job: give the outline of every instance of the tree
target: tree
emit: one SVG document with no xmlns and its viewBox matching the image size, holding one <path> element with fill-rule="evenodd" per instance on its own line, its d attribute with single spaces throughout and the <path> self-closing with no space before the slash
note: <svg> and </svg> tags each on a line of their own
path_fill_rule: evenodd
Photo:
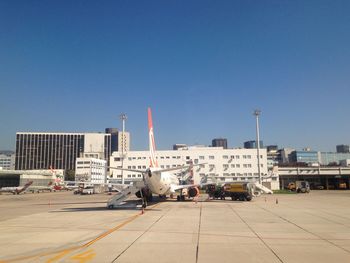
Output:
<svg viewBox="0 0 350 263">
<path fill-rule="evenodd" d="M 75 181 L 75 170 L 67 170 L 65 174 L 65 181 Z"/>
</svg>

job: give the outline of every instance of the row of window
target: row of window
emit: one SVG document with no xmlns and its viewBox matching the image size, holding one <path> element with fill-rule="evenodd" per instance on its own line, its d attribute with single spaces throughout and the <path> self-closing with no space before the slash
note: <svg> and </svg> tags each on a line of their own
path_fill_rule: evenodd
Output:
<svg viewBox="0 0 350 263">
<path fill-rule="evenodd" d="M 229 156 L 227 155 L 223 155 L 222 158 L 225 159 L 240 159 L 242 156 L 242 159 L 250 159 L 253 157 L 250 155 L 241 155 L 243 156 L 237 155 L 233 155 Z M 181 156 L 162 156 L 158 157 L 157 155 L 156 159 L 181 159 Z M 144 160 L 150 158 L 148 157 L 128 157 L 128 159 L 129 161 L 134 160 Z M 207 157 L 210 160 L 214 160 L 215 158 L 214 154 Z M 205 156 L 198 156 L 199 160 L 204 160 L 206 159 Z M 121 158 L 117 157 L 115 157 L 114 160 L 117 161 L 121 161 Z M 190 160 L 191 159 L 190 156 L 186 156 L 186 160 Z M 263 155 L 260 155 L 260 158 L 263 158 Z"/>
<path fill-rule="evenodd" d="M 239 164 L 232 164 L 229 166 L 228 164 L 224 164 L 223 167 L 224 169 L 228 169 L 229 167 L 234 168 L 241 168 L 241 165 Z M 171 168 L 180 167 L 181 165 L 163 165 L 159 166 L 163 169 L 166 168 Z M 146 169 L 146 166 L 142 166 L 141 165 L 137 166 L 128 166 L 128 169 Z M 242 167 L 245 168 L 252 168 L 252 164 L 243 164 Z M 214 164 L 210 164 L 209 167 L 209 169 L 214 169 L 215 167 L 215 165 Z M 201 165 L 198 167 L 202 168 L 205 168 L 205 165 Z M 260 164 L 261 167 L 263 167 L 263 164 Z"/>
<path fill-rule="evenodd" d="M 258 173 L 223 173 L 223 177 L 239 177 L 246 176 L 244 177 L 250 176 L 250 177 L 254 176 L 257 177 L 258 175 Z M 128 173 L 127 178 L 140 178 L 143 176 L 140 174 L 129 174 Z M 218 177 L 218 175 L 214 174 L 209 174 L 210 177 Z M 206 176 L 204 174 L 200 174 L 200 177 Z M 117 175 L 117 178 L 121 178 L 121 175 Z M 263 175 L 262 173 L 261 175 Z"/>
</svg>

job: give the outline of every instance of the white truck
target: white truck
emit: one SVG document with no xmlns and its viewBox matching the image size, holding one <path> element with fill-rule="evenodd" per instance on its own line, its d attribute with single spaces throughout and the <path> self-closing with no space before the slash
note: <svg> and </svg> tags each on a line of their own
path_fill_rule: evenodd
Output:
<svg viewBox="0 0 350 263">
<path fill-rule="evenodd" d="M 94 189 L 94 185 L 90 183 L 79 183 L 78 188 L 79 189 L 74 190 L 74 194 L 88 194 L 90 195 L 95 193 Z"/>
</svg>

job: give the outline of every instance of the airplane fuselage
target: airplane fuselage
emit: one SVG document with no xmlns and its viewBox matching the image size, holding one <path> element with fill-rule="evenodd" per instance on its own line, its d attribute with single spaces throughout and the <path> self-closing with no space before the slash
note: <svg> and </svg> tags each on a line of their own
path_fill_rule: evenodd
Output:
<svg viewBox="0 0 350 263">
<path fill-rule="evenodd" d="M 9 193 L 13 193 L 15 194 L 20 192 L 23 188 L 24 187 L 4 187 L 0 189 L 0 192 Z"/>
<path fill-rule="evenodd" d="M 151 168 L 152 175 L 150 177 L 147 173 L 145 176 L 145 182 L 148 187 L 151 191 L 152 193 L 160 195 L 164 195 L 173 193 L 171 189 L 172 184 L 173 185 L 178 185 L 179 183 L 177 176 L 171 173 L 167 172 L 157 172 L 157 170 L 161 170 L 156 168 Z"/>
</svg>

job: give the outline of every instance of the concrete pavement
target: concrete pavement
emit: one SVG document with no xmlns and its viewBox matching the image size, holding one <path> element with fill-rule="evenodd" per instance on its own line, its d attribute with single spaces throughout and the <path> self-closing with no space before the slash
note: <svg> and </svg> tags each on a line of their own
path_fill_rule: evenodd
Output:
<svg viewBox="0 0 350 263">
<path fill-rule="evenodd" d="M 0 262 L 188 262 L 346 262 L 350 262 L 350 191 L 314 191 L 308 194 L 274 195 L 258 197 L 251 202 L 213 201 L 205 201 L 205 196 L 197 203 L 190 201 L 184 202 L 168 201 L 157 203 L 148 207 L 143 215 L 140 210 L 134 208 L 136 202 L 129 202 L 130 208 L 109 210 L 104 208 L 108 196 L 103 195 L 87 196 L 75 196 L 70 193 L 50 193 L 37 195 L 7 196 L 0 196 Z M 16 205 L 20 208 L 17 212 L 13 210 Z M 11 215 L 6 217 L 6 210 Z"/>
</svg>

